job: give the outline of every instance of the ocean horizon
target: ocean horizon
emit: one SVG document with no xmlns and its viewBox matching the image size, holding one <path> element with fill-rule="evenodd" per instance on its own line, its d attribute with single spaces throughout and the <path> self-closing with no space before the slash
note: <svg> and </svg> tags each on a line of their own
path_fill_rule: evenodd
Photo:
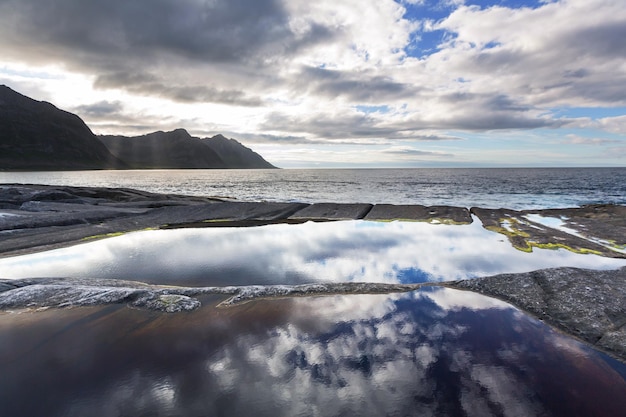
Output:
<svg viewBox="0 0 626 417">
<path fill-rule="evenodd" d="M 347 203 L 445 205 L 467 207 L 526 209 L 540 209 L 574 207 L 592 204 L 626 204 L 626 167 L 610 168 L 378 168 L 231 170 L 120 170 L 17 172 L 0 172 L 0 184 L 31 184 L 131 188 L 150 192 L 215 197 L 246 201 L 299 202 L 310 203 L 326 202 Z"/>
</svg>

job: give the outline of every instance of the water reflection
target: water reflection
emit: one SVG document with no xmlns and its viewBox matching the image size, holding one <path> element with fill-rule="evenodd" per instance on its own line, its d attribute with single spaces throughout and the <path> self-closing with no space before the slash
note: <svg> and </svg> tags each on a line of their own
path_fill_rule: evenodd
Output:
<svg viewBox="0 0 626 417">
<path fill-rule="evenodd" d="M 626 367 L 558 333 L 500 301 L 471 293 L 439 288 L 398 295 L 356 295 L 258 301 L 227 308 L 215 308 L 221 297 L 203 297 L 203 307 L 193 312 L 170 315 L 115 306 L 0 314 L 0 416 L 225 416 L 242 415 L 275 416 L 406 415 L 435 416 L 542 415 L 619 415 L 626 406 Z M 319 224 L 277 225 L 245 229 L 194 229 L 140 232 L 50 252 L 0 260 L 0 273 L 3 277 L 68 276 L 132 279 L 151 282 L 197 285 L 302 283 L 320 280 L 337 281 L 406 282 L 453 279 L 558 266 L 616 268 L 625 265 L 626 261 L 563 251 L 536 250 L 533 254 L 520 253 L 499 235 L 484 230 L 479 223 L 466 226 L 351 221 Z"/>
<path fill-rule="evenodd" d="M 532 255 L 515 250 L 502 235 L 484 230 L 478 221 L 470 225 L 434 225 L 422 223 L 398 222 L 385 223 L 358 221 L 325 223 L 309 223 L 297 225 L 275 225 L 251 228 L 195 229 L 138 232 L 55 251 L 0 260 L 0 276 L 8 278 L 43 276 L 72 276 L 129 279 L 158 283 L 171 283 L 191 285 L 293 284 L 317 281 L 415 282 L 449 280 L 503 273 L 524 272 L 542 268 L 564 266 L 600 269 L 613 269 L 626 265 L 626 260 L 576 254 L 565 250 L 549 250 L 535 249 Z"/>
<path fill-rule="evenodd" d="M 117 307 L 53 310 L 36 314 L 4 314 L 0 323 L 0 360 L 4 376 L 0 381 L 0 416 L 116 416 L 157 415 L 161 416 L 246 415 L 271 416 L 408 415 L 467 416 L 512 415 L 619 415 L 626 405 L 626 381 L 619 374 L 624 368 L 501 302 L 448 289 L 439 289 L 399 295 L 339 296 L 255 302 L 226 309 L 215 309 L 218 298 L 206 298 L 202 309 L 188 314 L 166 315 Z"/>
</svg>

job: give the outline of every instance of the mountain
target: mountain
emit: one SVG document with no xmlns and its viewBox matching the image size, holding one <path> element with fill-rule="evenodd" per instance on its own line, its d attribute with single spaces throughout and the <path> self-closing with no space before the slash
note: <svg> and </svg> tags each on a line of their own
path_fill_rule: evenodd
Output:
<svg viewBox="0 0 626 417">
<path fill-rule="evenodd" d="M 276 168 L 257 153 L 246 147 L 234 139 L 228 139 L 221 135 L 217 135 L 210 138 L 201 139 L 203 142 L 216 152 L 227 165 L 231 168 Z"/>
<path fill-rule="evenodd" d="M 123 160 L 133 169 L 173 169 L 196 168 L 228 168 L 228 166 L 216 152 L 204 144 L 202 140 L 192 137 L 185 129 L 179 129 L 169 132 L 160 131 L 136 137 L 114 136 L 99 136 L 100 140 L 114 155 Z"/>
<path fill-rule="evenodd" d="M 233 139 L 227 139 L 221 135 L 203 139 L 192 137 L 184 128 L 168 132 L 156 132 L 136 137 L 112 136 L 96 136 L 77 115 L 61 110 L 49 103 L 32 99 L 21 94 L 4 85 L 0 85 L 0 170 L 75 170 L 106 169 L 205 168 L 276 168 L 255 152 Z"/>
<path fill-rule="evenodd" d="M 187 168 L 242 168 L 246 169 L 255 168 L 259 169 L 276 168 L 255 152 L 233 139 L 227 139 L 221 135 L 203 139 L 192 137 L 185 129 L 179 129 L 169 132 L 160 131 L 137 137 L 114 136 L 108 135 L 99 137 L 109 151 L 135 169 L 160 168 L 164 169 Z"/>
<path fill-rule="evenodd" d="M 59 109 L 50 103 L 32 99 L 21 94 L 4 85 L 0 85 L 0 170 L 69 170 L 92 169 L 125 168 L 125 164 L 110 153 L 104 145 L 93 133 L 78 116 Z"/>
</svg>

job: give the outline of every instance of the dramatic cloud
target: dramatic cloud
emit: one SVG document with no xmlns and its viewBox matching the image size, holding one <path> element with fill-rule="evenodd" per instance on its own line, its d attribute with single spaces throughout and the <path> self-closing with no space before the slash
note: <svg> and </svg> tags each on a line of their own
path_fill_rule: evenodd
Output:
<svg viewBox="0 0 626 417">
<path fill-rule="evenodd" d="M 134 133 L 137 126 L 149 126 L 152 118 L 171 117 L 171 128 L 184 127 L 192 131 L 212 133 L 232 132 L 232 136 L 288 146 L 357 143 L 372 145 L 396 140 L 415 141 L 462 137 L 476 149 L 487 147 L 475 134 L 490 131 L 493 139 L 512 131 L 536 131 L 552 139 L 555 131 L 564 130 L 560 142 L 565 153 L 576 157 L 565 135 L 602 138 L 602 147 L 623 136 L 626 81 L 625 61 L 626 9 L 617 0 L 579 0 L 500 2 L 405 0 L 356 1 L 254 0 L 151 0 L 92 2 L 73 0 L 0 0 L 0 79 L 9 85 L 43 92 L 39 96 L 69 108 L 79 108 L 89 124 L 97 121 L 103 130 Z M 107 125 L 102 122 L 103 110 L 88 107 L 97 102 L 124 103 L 115 113 L 119 118 Z M 538 145 L 530 139 L 519 139 L 515 146 L 520 150 Z M 569 116 L 562 110 L 599 109 Z"/>
<path fill-rule="evenodd" d="M 118 101 L 110 102 L 112 101 L 101 101 L 93 104 L 79 106 L 72 110 L 76 111 L 75 112 L 95 118 L 109 117 L 112 115 L 118 115 L 123 109 L 123 104 Z"/>
</svg>

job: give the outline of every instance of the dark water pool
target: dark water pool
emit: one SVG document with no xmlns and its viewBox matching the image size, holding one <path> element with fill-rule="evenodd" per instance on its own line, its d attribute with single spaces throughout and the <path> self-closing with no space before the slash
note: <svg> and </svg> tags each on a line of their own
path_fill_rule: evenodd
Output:
<svg viewBox="0 0 626 417">
<path fill-rule="evenodd" d="M 362 416 L 619 416 L 626 407 L 625 367 L 561 334 L 504 303 L 485 297 L 446 288 L 398 295 L 356 295 L 259 301 L 228 308 L 215 308 L 216 298 L 204 298 L 204 307 L 192 313 L 168 315 L 113 306 L 4 315 L 0 321 L 0 416 Z"/>
<path fill-rule="evenodd" d="M 203 307 L 193 312 L 168 314 L 132 309 L 120 305 L 59 310 L 0 313 L 0 416 L 366 416 L 620 416 L 626 409 L 626 366 L 554 330 L 505 303 L 470 292 L 439 288 L 392 295 L 354 295 L 262 300 L 225 308 L 214 307 L 223 299 L 215 296 L 202 298 Z M 338 222 L 330 224 L 280 225 L 246 229 L 214 229 L 142 232 L 37 255 L 0 260 L 0 274 L 9 279 L 24 276 L 87 276 L 190 285 L 289 284 L 317 281 L 413 282 L 454 279 L 559 266 L 610 268 L 623 267 L 624 261 L 558 251 L 518 252 L 498 236 L 476 225 L 454 226 L 401 223 Z"/>
</svg>

